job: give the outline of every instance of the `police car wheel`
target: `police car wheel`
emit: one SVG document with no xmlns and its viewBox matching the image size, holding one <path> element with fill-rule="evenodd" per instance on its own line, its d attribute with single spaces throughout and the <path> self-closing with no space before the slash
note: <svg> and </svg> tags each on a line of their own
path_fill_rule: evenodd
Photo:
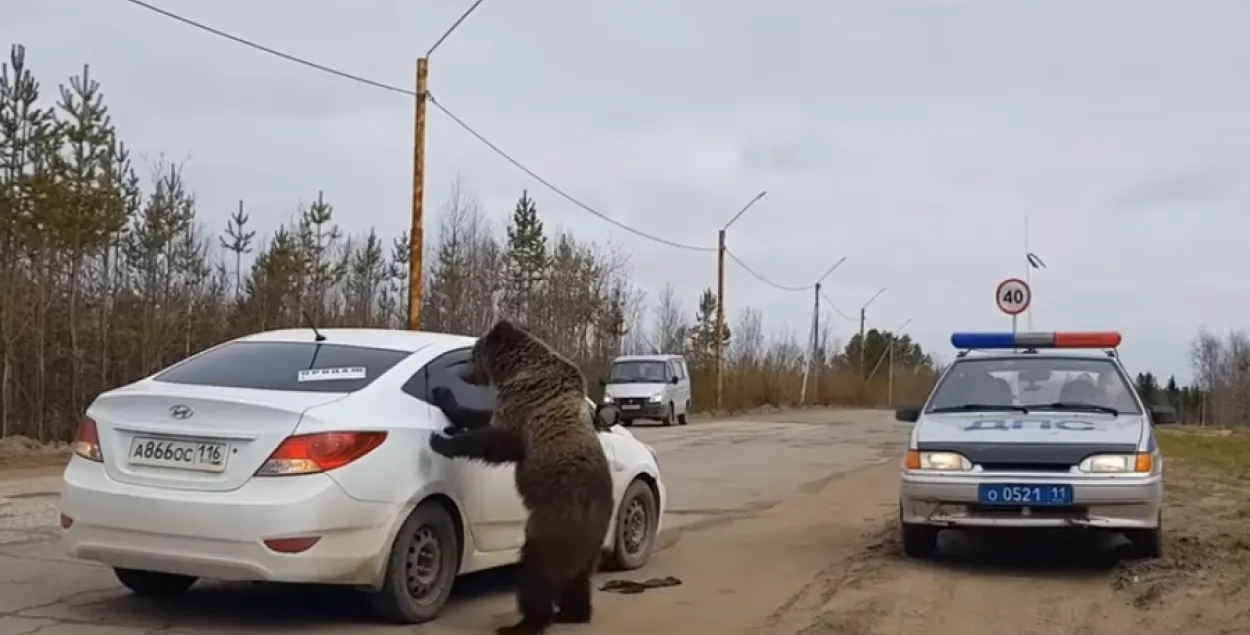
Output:
<svg viewBox="0 0 1250 635">
<path fill-rule="evenodd" d="M 1130 543 L 1128 554 L 1129 559 L 1156 559 L 1161 557 L 1163 549 L 1162 542 L 1162 529 L 1151 529 L 1131 530 L 1125 533 Z"/>
<path fill-rule="evenodd" d="M 930 558 L 936 554 L 939 528 L 927 525 L 901 523 L 901 536 L 904 553 L 907 557 L 921 559 Z"/>
</svg>

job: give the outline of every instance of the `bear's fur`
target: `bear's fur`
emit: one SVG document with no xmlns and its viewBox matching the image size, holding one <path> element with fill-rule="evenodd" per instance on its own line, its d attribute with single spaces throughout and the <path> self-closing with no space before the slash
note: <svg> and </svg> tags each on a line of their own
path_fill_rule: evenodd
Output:
<svg viewBox="0 0 1250 635">
<path fill-rule="evenodd" d="M 445 457 L 463 457 L 495 464 L 516 463 L 516 487 L 528 512 L 516 590 L 520 622 L 496 630 L 501 635 L 543 633 L 552 622 L 587 623 L 591 618 L 591 576 L 596 570 L 614 509 L 613 486 L 609 463 L 593 425 L 588 420 L 584 377 L 577 367 L 525 330 L 503 319 L 475 343 L 466 382 L 495 385 L 499 394 L 490 425 L 449 436 L 433 435 L 430 448 Z"/>
</svg>

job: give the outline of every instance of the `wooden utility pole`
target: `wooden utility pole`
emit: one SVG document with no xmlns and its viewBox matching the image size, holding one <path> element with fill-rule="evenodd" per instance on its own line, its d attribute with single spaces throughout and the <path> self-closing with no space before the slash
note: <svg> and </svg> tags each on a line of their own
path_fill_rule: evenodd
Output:
<svg viewBox="0 0 1250 635">
<path fill-rule="evenodd" d="M 809 375 L 813 378 L 815 401 L 819 402 L 818 383 L 816 376 L 817 367 L 815 356 L 818 349 L 819 325 L 819 302 L 821 285 L 818 281 L 814 286 L 814 308 L 807 363 L 804 369 L 800 394 L 800 404 L 806 404 L 806 398 Z"/>
<path fill-rule="evenodd" d="M 866 306 L 861 308 L 860 314 L 859 325 L 860 346 L 859 351 L 859 366 L 861 373 L 861 378 L 866 377 L 866 363 L 865 359 L 866 349 L 865 331 L 866 317 Z"/>
<path fill-rule="evenodd" d="M 813 381 L 814 402 L 819 403 L 819 371 L 824 362 L 823 357 L 818 361 L 815 356 L 818 352 L 822 352 L 820 345 L 820 325 L 819 318 L 820 312 L 821 282 L 816 282 L 814 292 L 814 311 L 812 356 L 810 364 Z"/>
<path fill-rule="evenodd" d="M 413 179 L 410 242 L 408 326 L 409 330 L 420 330 L 423 287 L 423 219 L 425 134 L 428 72 L 428 58 L 422 57 L 417 59 L 415 119 L 413 162 Z"/>
<path fill-rule="evenodd" d="M 725 270 L 724 266 L 725 252 L 725 228 L 718 231 L 717 284 L 717 307 L 715 337 L 715 355 L 716 359 L 715 378 L 716 387 L 715 408 L 717 412 L 722 411 L 723 377 L 723 341 L 724 319 L 724 282 Z"/>
</svg>

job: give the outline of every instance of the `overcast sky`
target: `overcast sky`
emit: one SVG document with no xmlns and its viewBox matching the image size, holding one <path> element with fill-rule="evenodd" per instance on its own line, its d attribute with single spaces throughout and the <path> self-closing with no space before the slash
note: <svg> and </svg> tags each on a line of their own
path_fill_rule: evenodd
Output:
<svg viewBox="0 0 1250 635">
<path fill-rule="evenodd" d="M 947 360 L 951 330 L 1010 328 L 992 299 L 999 279 L 1024 273 L 1025 212 L 1031 213 L 1030 246 L 1049 266 L 1033 274 L 1036 329 L 1111 328 L 1125 333 L 1123 352 L 1129 368 L 1188 376 L 1187 345 L 1201 325 L 1220 332 L 1250 324 L 1250 3 L 1242 1 L 956 1 L 644 0 L 605 2 L 487 0 L 432 57 L 430 91 L 461 118 L 549 180 L 622 223 L 684 243 L 713 246 L 718 228 L 761 189 L 770 194 L 729 230 L 729 246 L 757 271 L 785 285 L 805 286 L 842 255 L 848 261 L 826 281 L 827 295 L 850 316 L 880 287 L 890 287 L 869 309 L 869 323 L 890 329 L 913 317 L 909 331 Z M 208 225 L 216 232 L 241 198 L 263 232 L 284 221 L 297 205 L 324 190 L 346 229 L 397 235 L 410 219 L 412 99 L 329 76 L 201 32 L 120 0 L 0 0 L 0 44 L 25 43 L 30 64 L 49 90 L 88 63 L 103 87 L 122 136 L 138 153 L 184 158 Z M 153 4 L 263 44 L 390 84 L 411 86 L 415 59 L 470 4 L 470 0 L 150 0 Z M 665 247 L 625 233 L 566 202 L 502 160 L 440 113 L 431 110 L 428 129 L 427 232 L 458 174 L 500 224 L 523 188 L 530 189 L 547 224 L 631 250 L 640 285 L 653 292 L 669 279 L 692 307 L 700 289 L 715 284 L 715 255 Z M 761 308 L 770 328 L 808 329 L 812 296 L 769 288 L 730 264 L 725 304 L 731 316 L 746 304 Z M 856 326 L 827 312 L 843 339 Z"/>
</svg>

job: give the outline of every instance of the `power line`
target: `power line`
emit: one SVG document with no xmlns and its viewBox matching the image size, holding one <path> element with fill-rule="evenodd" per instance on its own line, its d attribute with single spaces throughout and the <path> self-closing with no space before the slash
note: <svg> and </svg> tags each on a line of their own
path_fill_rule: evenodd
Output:
<svg viewBox="0 0 1250 635">
<path fill-rule="evenodd" d="M 631 227 L 591 207 L 550 182 L 500 148 L 435 99 L 432 94 L 427 93 L 427 99 L 455 123 L 506 161 L 573 205 L 617 227 L 637 236 L 675 248 L 699 252 L 715 252 L 716 248 L 675 242 Z M 306 67 L 383 90 L 415 98 L 418 94 L 412 90 L 383 83 L 304 59 L 225 32 L 202 23 L 157 7 L 141 0 L 124 0 L 130 3 L 182 23 L 248 47 Z M 485 0 L 478 0 L 431 46 L 431 52 Z"/>
<path fill-rule="evenodd" d="M 383 90 L 415 97 L 414 91 L 382 83 L 316 63 L 299 57 L 276 50 L 238 36 L 233 35 L 204 24 L 176 14 L 139 0 L 123 0 L 132 4 L 212 34 L 306 67 Z"/>
<path fill-rule="evenodd" d="M 821 296 L 829 307 L 840 317 L 849 321 L 854 322 L 858 319 L 848 315 L 837 307 L 837 305 L 826 295 L 822 288 Z"/>
<path fill-rule="evenodd" d="M 813 283 L 800 287 L 789 286 L 778 283 L 760 274 L 748 266 L 726 246 L 725 252 L 728 257 L 740 267 L 761 282 L 780 290 L 792 292 L 799 292 L 808 291 L 814 289 L 817 283 Z M 838 261 L 825 272 L 818 280 L 822 280 L 842 261 Z"/>
<path fill-rule="evenodd" d="M 678 243 L 628 226 L 598 211 L 569 194 L 527 167 L 488 139 L 439 102 L 431 93 L 426 96 L 432 104 L 465 131 L 485 145 L 502 158 L 562 198 L 585 211 L 623 230 L 654 242 L 681 249 L 702 252 L 715 252 L 717 248 Z"/>
</svg>

